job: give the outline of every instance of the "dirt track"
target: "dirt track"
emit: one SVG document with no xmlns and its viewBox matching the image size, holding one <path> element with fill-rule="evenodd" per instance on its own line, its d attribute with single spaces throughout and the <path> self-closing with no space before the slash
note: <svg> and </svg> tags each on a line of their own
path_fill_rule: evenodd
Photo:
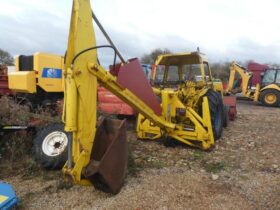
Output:
<svg viewBox="0 0 280 210">
<path fill-rule="evenodd" d="M 118 195 L 114 196 L 97 191 L 92 187 L 73 186 L 69 187 L 63 184 L 60 172 L 51 172 L 38 169 L 30 170 L 29 166 L 21 172 L 17 171 L 14 177 L 0 174 L 0 178 L 13 184 L 18 195 L 21 199 L 20 209 L 271 209 L 280 209 L 280 141 L 279 137 L 280 113 L 280 108 L 269 108 L 255 105 L 251 102 L 241 101 L 238 106 L 238 118 L 225 129 L 223 138 L 216 143 L 216 147 L 210 152 L 206 152 L 183 146 L 178 146 L 174 148 L 167 148 L 158 142 L 145 142 L 136 140 L 134 134 L 130 132 L 129 137 L 132 156 L 130 163 L 130 171 L 124 187 Z M 31 160 L 28 161 L 33 164 Z"/>
</svg>

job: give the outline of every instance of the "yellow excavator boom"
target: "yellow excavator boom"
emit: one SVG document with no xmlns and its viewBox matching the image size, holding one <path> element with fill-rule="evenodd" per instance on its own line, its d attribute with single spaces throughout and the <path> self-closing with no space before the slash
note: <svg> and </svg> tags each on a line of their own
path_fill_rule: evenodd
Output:
<svg viewBox="0 0 280 210">
<path fill-rule="evenodd" d="M 77 183 L 87 184 L 87 180 L 81 180 L 81 174 L 82 170 L 89 162 L 94 139 L 96 132 L 96 119 L 97 83 L 97 78 L 89 72 L 87 67 L 88 62 L 97 63 L 97 54 L 96 50 L 91 50 L 79 55 L 79 57 L 74 57 L 88 48 L 96 45 L 95 35 L 91 18 L 91 9 L 89 1 L 82 1 L 74 0 L 73 2 L 71 19 L 66 59 L 64 77 L 65 75 L 65 84 L 63 121 L 65 122 L 65 131 L 70 132 L 72 137 L 69 146 L 71 156 L 68 159 L 67 166 L 64 167 L 64 173 L 71 176 L 73 181 Z"/>
<path fill-rule="evenodd" d="M 230 93 L 229 92 L 233 91 L 233 88 L 236 77 L 235 76 L 237 72 L 240 76 L 242 81 L 242 85 L 241 89 L 243 97 L 244 96 L 248 96 L 249 92 L 248 88 L 250 80 L 252 77 L 252 73 L 248 71 L 236 62 L 232 62 L 230 66 L 230 75 L 227 88 L 226 91 L 226 92 Z"/>
</svg>

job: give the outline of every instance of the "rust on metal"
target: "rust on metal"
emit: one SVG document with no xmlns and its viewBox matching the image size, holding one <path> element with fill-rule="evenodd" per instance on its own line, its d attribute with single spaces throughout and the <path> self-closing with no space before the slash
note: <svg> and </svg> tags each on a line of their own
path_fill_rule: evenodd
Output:
<svg viewBox="0 0 280 210">
<path fill-rule="evenodd" d="M 90 162 L 86 168 L 84 172 L 85 177 L 89 179 L 97 189 L 107 192 L 115 194 L 119 192 L 124 182 L 127 171 L 128 149 L 126 137 L 126 126 L 125 120 L 119 120 L 102 117 L 97 128 L 96 134 L 94 142 L 92 154 Z"/>
</svg>

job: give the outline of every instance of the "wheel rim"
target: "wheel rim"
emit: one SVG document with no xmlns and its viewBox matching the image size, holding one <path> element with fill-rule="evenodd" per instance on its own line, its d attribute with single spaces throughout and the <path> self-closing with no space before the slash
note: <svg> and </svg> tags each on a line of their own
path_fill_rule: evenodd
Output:
<svg viewBox="0 0 280 210">
<path fill-rule="evenodd" d="M 276 103 L 277 99 L 277 96 L 276 95 L 272 93 L 269 93 L 265 95 L 265 102 L 268 104 L 272 104 Z"/>
<path fill-rule="evenodd" d="M 42 148 L 43 152 L 48 156 L 57 156 L 63 153 L 66 147 L 67 147 L 68 141 L 67 135 L 64 133 L 59 131 L 55 131 L 47 135 L 43 141 Z"/>
</svg>

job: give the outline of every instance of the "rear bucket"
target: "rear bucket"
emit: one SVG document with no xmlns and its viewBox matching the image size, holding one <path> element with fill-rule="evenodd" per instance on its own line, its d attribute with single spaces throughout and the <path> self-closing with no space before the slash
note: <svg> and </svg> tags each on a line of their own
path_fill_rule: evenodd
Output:
<svg viewBox="0 0 280 210">
<path fill-rule="evenodd" d="M 102 190 L 102 191 L 115 194 L 118 193 L 123 185 L 127 170 L 128 151 L 128 147 L 126 137 L 126 129 L 125 120 L 121 120 L 106 118 L 102 117 L 102 118 L 97 129 L 93 146 L 92 154 L 90 162 L 86 168 L 84 172 L 85 177 L 90 180 L 93 184 L 95 188 Z"/>
</svg>

